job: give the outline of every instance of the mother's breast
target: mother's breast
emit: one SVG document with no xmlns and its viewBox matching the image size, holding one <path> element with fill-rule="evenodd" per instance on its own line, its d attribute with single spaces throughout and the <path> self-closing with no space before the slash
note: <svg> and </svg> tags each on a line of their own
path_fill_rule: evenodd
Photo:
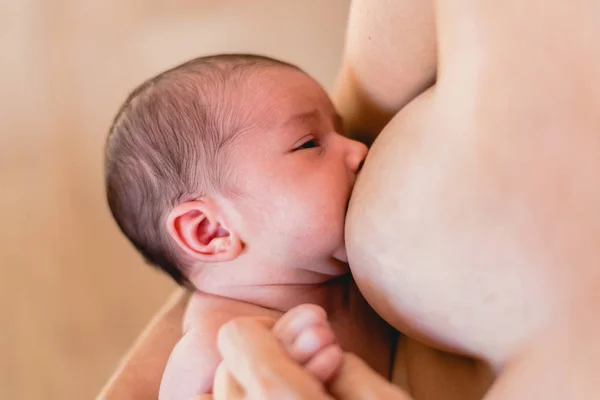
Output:
<svg viewBox="0 0 600 400">
<path fill-rule="evenodd" d="M 446 324 L 438 302 L 458 301 L 454 297 L 443 299 L 448 284 L 459 284 L 458 279 L 449 277 L 444 263 L 449 225 L 454 225 L 451 220 L 456 219 L 456 201 L 449 189 L 461 190 L 459 181 L 448 185 L 448 155 L 453 151 L 436 134 L 435 97 L 433 91 L 428 91 L 415 100 L 393 119 L 374 143 L 355 186 L 349 208 L 346 224 L 346 245 L 351 268 L 360 289 L 373 308 L 391 324 L 403 332 L 455 348 L 460 346 L 448 341 L 447 337 L 438 337 L 442 325 Z"/>
<path fill-rule="evenodd" d="M 357 181 L 349 208 L 346 229 L 347 252 L 352 271 L 361 290 L 374 309 L 396 328 L 442 348 L 478 356 L 504 354 L 532 329 L 539 325 L 559 299 L 553 298 L 559 277 L 546 272 L 569 264 L 574 256 L 599 257 L 600 223 L 595 205 L 600 204 L 600 186 L 597 179 L 600 151 L 587 136 L 553 132 L 554 137 L 531 131 L 544 122 L 522 112 L 528 105 L 515 103 L 515 112 L 507 111 L 501 124 L 494 116 L 493 102 L 488 102 L 489 112 L 477 108 L 474 100 L 462 95 L 457 84 L 454 93 L 425 92 L 397 115 L 376 140 Z"/>
</svg>

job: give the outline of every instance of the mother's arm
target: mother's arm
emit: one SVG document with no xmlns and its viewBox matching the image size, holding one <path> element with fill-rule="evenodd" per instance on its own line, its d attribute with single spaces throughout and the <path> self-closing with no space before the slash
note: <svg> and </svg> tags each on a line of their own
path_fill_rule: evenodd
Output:
<svg viewBox="0 0 600 400">
<path fill-rule="evenodd" d="M 182 335 L 182 320 L 189 298 L 189 293 L 183 289 L 178 289 L 169 300 L 157 313 L 122 360 L 120 365 L 100 393 L 98 399 L 157 399 L 161 378 L 171 351 Z"/>
<path fill-rule="evenodd" d="M 353 0 L 350 10 L 344 55 L 341 68 L 332 97 L 338 111 L 344 120 L 345 130 L 350 136 L 371 143 L 382 129 L 400 109 L 434 83 L 437 69 L 434 5 L 434 0 Z"/>
</svg>

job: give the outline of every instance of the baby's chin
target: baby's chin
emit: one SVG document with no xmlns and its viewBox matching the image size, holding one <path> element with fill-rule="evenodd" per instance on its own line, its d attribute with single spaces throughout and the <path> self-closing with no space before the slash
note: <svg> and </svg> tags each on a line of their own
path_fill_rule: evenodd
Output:
<svg viewBox="0 0 600 400">
<path fill-rule="evenodd" d="M 339 261 L 347 264 L 348 262 L 345 246 L 341 246 L 334 252 L 333 257 L 333 258 Z"/>
</svg>

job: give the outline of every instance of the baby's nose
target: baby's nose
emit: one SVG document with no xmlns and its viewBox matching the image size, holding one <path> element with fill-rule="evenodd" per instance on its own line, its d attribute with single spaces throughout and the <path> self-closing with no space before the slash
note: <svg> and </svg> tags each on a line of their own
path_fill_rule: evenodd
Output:
<svg viewBox="0 0 600 400">
<path fill-rule="evenodd" d="M 362 167 L 367 154 L 368 150 L 367 146 L 362 143 L 357 141 L 351 140 L 350 149 L 348 153 L 348 163 L 350 168 L 354 173 L 358 173 Z"/>
</svg>

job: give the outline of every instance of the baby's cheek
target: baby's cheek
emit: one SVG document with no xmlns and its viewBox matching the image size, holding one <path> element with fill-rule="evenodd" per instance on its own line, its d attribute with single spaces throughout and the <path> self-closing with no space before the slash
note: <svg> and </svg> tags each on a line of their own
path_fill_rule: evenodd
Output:
<svg viewBox="0 0 600 400">
<path fill-rule="evenodd" d="M 287 226 L 291 235 L 316 251 L 321 250 L 331 252 L 333 248 L 343 244 L 345 215 L 349 194 L 348 184 L 344 187 L 340 187 L 338 180 L 330 177 L 318 175 L 312 177 L 315 182 L 304 182 L 292 191 L 285 194 L 285 201 L 282 197 L 281 206 Z"/>
</svg>

